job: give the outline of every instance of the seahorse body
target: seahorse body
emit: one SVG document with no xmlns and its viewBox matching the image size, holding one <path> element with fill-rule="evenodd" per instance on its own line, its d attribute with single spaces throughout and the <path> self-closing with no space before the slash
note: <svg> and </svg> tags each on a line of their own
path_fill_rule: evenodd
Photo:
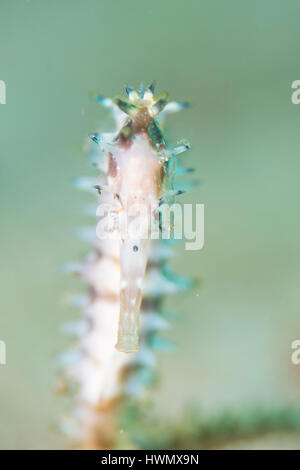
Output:
<svg viewBox="0 0 300 470">
<path fill-rule="evenodd" d="M 114 100 L 97 96 L 97 101 L 111 111 L 115 119 L 116 131 L 108 134 L 91 134 L 91 139 L 96 143 L 91 150 L 101 174 L 96 186 L 100 195 L 98 203 L 107 205 L 114 208 L 110 222 L 116 237 L 92 237 L 93 250 L 82 265 L 71 266 L 70 271 L 76 271 L 82 278 L 87 286 L 89 294 L 83 307 L 83 321 L 64 328 L 78 336 L 78 343 L 72 357 L 67 356 L 66 375 L 77 382 L 76 403 L 73 416 L 76 424 L 71 430 L 72 436 L 86 448 L 115 448 L 118 427 L 118 405 L 126 395 L 138 396 L 143 388 L 151 383 L 155 372 L 155 356 L 152 351 L 167 344 L 157 333 L 169 327 L 162 308 L 162 300 L 166 294 L 180 292 L 190 284 L 167 274 L 166 261 L 170 256 L 171 250 L 163 241 L 152 239 L 151 219 L 159 226 L 159 208 L 162 200 L 172 198 L 177 191 L 174 187 L 174 171 L 179 168 L 181 175 L 185 173 L 175 160 L 176 156 L 190 147 L 185 142 L 173 147 L 168 147 L 159 127 L 166 115 L 186 107 L 185 103 L 168 102 L 166 92 L 155 98 L 153 84 L 147 88 L 140 86 L 139 91 L 126 87 L 128 99 L 118 97 Z M 122 232 L 123 223 L 133 214 L 138 222 L 134 233 Z M 86 180 L 77 180 L 78 187 L 89 189 L 92 185 Z"/>
</svg>

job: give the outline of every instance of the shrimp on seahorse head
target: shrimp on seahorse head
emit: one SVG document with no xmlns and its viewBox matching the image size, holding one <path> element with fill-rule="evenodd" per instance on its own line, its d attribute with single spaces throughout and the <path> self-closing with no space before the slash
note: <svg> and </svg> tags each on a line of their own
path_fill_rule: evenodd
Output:
<svg viewBox="0 0 300 470">
<path fill-rule="evenodd" d="M 107 190 L 114 195 L 119 202 L 120 275 L 120 308 L 118 334 L 116 348 L 123 352 L 136 352 L 139 348 L 139 320 L 143 286 L 151 240 L 152 221 L 158 219 L 158 210 L 165 191 L 170 165 L 169 158 L 187 149 L 184 145 L 171 149 L 167 148 L 165 141 L 160 129 L 158 115 L 175 111 L 184 105 L 173 103 L 168 103 L 166 91 L 158 97 L 154 97 L 154 85 L 147 88 L 141 87 L 138 92 L 126 86 L 128 99 L 118 97 L 111 103 L 115 108 L 115 112 L 119 114 L 119 128 L 117 133 L 109 143 L 102 140 L 101 135 L 93 135 L 91 139 L 102 145 L 108 159 Z M 126 230 L 120 230 L 126 226 Z"/>
</svg>

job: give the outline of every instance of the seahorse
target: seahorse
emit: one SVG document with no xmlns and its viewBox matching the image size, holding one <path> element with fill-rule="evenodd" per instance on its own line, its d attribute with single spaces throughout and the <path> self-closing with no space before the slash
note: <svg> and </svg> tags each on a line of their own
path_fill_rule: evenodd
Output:
<svg viewBox="0 0 300 470">
<path fill-rule="evenodd" d="M 188 107 L 187 103 L 169 102 L 167 92 L 154 96 L 154 83 L 145 88 L 142 83 L 137 91 L 126 85 L 126 98 L 119 96 L 113 99 L 95 95 L 96 101 L 109 110 L 114 118 L 116 129 L 111 133 L 94 133 L 89 136 L 92 141 L 89 153 L 99 172 L 98 180 L 77 179 L 76 185 L 83 189 L 94 190 L 98 197 L 97 215 L 104 215 L 103 207 L 110 208 L 109 214 L 98 223 L 97 230 L 81 232 L 92 242 L 93 249 L 82 264 L 69 266 L 68 271 L 79 273 L 87 287 L 88 295 L 85 299 L 76 297 L 75 301 L 83 307 L 83 319 L 77 323 L 65 326 L 63 330 L 78 336 L 78 343 L 72 352 L 62 357 L 65 367 L 65 376 L 77 383 L 72 425 L 67 427 L 65 420 L 65 428 L 72 431 L 73 438 L 84 448 L 111 449 L 117 447 L 120 406 L 128 396 L 139 397 L 155 376 L 155 350 L 170 347 L 169 342 L 160 336 L 160 331 L 168 328 L 168 313 L 162 308 L 165 295 L 185 291 L 193 282 L 170 273 L 167 262 L 173 252 L 167 241 L 161 239 L 162 222 L 160 208 L 163 204 L 172 202 L 175 196 L 184 192 L 177 188 L 175 176 L 191 173 L 179 161 L 177 157 L 190 148 L 189 142 L 183 141 L 172 147 L 167 144 L 161 129 L 167 115 Z M 128 221 L 132 215 L 134 220 L 129 234 Z"/>
</svg>

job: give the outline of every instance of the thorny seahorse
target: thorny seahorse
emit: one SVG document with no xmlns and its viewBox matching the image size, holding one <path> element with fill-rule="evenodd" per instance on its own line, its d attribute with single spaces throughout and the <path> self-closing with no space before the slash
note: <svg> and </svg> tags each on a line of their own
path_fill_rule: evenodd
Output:
<svg viewBox="0 0 300 470">
<path fill-rule="evenodd" d="M 177 188 L 177 176 L 189 174 L 192 170 L 184 167 L 177 157 L 191 147 L 185 140 L 174 146 L 167 145 L 161 129 L 166 116 L 187 107 L 187 103 L 169 102 L 167 92 L 155 97 L 153 84 L 146 88 L 141 84 L 138 91 L 126 86 L 127 99 L 118 96 L 114 100 L 97 95 L 96 100 L 111 111 L 116 124 L 116 130 L 112 133 L 96 133 L 89 135 L 93 142 L 89 151 L 100 173 L 97 182 L 79 178 L 75 184 L 82 189 L 96 188 L 99 196 L 97 215 L 103 215 L 103 206 L 112 209 L 102 229 L 91 233 L 81 232 L 93 243 L 93 249 L 82 265 L 70 265 L 68 270 L 79 274 L 87 286 L 89 294 L 86 298 L 75 296 L 74 302 L 83 307 L 83 319 L 77 323 L 65 325 L 64 330 L 78 336 L 77 348 L 63 356 L 66 379 L 75 379 L 77 386 L 75 396 L 76 404 L 72 419 L 64 422 L 65 429 L 84 448 L 113 448 L 116 444 L 116 431 L 118 427 L 118 405 L 127 396 L 139 396 L 143 388 L 151 383 L 155 374 L 155 361 L 154 350 L 168 347 L 168 343 L 158 333 L 168 327 L 168 314 L 163 310 L 162 302 L 165 295 L 181 292 L 189 288 L 192 282 L 188 279 L 176 276 L 167 267 L 167 260 L 172 254 L 172 249 L 166 242 L 153 235 L 153 219 L 156 232 L 161 229 L 160 209 L 162 202 L 170 202 L 183 191 Z M 128 221 L 133 214 L 135 223 L 131 232 L 122 230 L 124 221 Z"/>
</svg>

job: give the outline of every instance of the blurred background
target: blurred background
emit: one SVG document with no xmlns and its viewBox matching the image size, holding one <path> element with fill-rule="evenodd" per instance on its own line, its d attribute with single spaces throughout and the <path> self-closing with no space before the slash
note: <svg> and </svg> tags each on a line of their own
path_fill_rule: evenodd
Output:
<svg viewBox="0 0 300 470">
<path fill-rule="evenodd" d="M 182 202 L 205 203 L 205 247 L 198 252 L 179 250 L 173 266 L 179 273 L 199 277 L 202 281 L 195 290 L 177 298 L 168 299 L 167 305 L 181 314 L 167 335 L 179 345 L 176 353 L 159 355 L 161 381 L 153 394 L 155 414 L 163 419 L 176 419 L 193 406 L 206 421 L 222 413 L 242 413 L 250 409 L 290 408 L 296 410 L 300 404 L 300 367 L 291 363 L 291 342 L 300 338 L 300 223 L 298 206 L 300 161 L 300 107 L 291 103 L 291 83 L 300 78 L 299 45 L 300 1 L 258 0 L 247 1 L 231 0 L 142 1 L 78 0 L 1 0 L 0 31 L 0 79 L 7 83 L 7 105 L 0 105 L 1 308 L 0 339 L 7 343 L 7 366 L 0 366 L 0 449 L 40 449 L 63 448 L 65 444 L 56 426 L 64 405 L 54 394 L 56 358 L 71 342 L 59 332 L 60 324 L 77 317 L 77 312 L 65 304 L 66 295 L 79 287 L 81 282 L 62 276 L 58 268 L 64 262 L 82 260 L 88 247 L 73 236 L 74 228 L 87 224 L 79 209 L 88 199 L 69 185 L 73 177 L 92 174 L 81 146 L 88 135 L 108 114 L 89 98 L 89 91 L 96 90 L 111 97 L 118 93 L 125 83 L 133 86 L 156 79 L 158 90 L 168 89 L 171 100 L 187 100 L 193 105 L 190 109 L 169 118 L 167 136 L 171 143 L 185 136 L 192 144 L 192 150 L 186 158 L 187 166 L 195 166 L 202 183 L 196 191 L 184 195 Z M 281 430 L 223 444 L 230 448 L 300 448 L 300 434 Z"/>
</svg>

